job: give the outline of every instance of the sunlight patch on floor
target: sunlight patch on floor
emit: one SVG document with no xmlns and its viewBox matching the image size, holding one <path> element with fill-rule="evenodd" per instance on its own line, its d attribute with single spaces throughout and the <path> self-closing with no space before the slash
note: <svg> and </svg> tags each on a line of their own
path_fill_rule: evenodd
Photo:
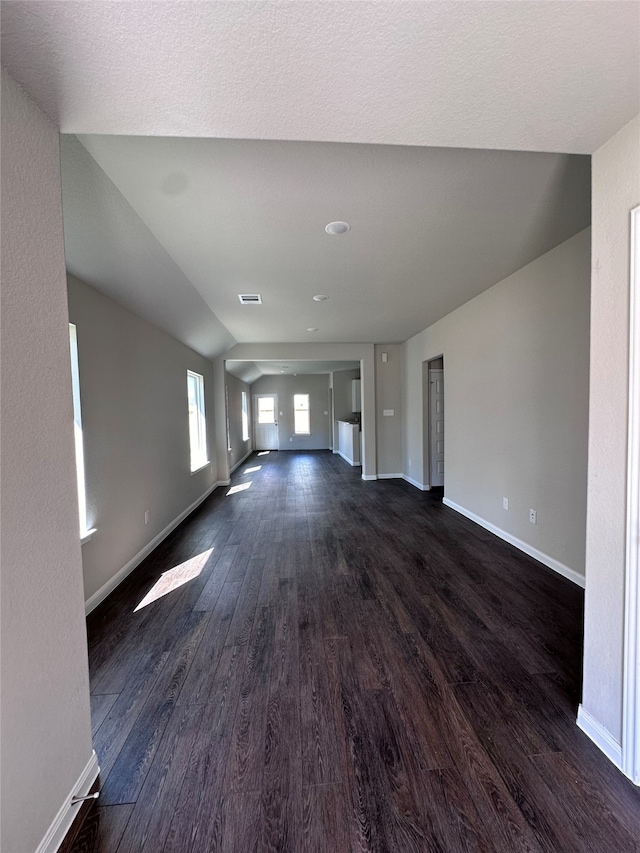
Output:
<svg viewBox="0 0 640 853">
<path fill-rule="evenodd" d="M 140 602 L 133 612 L 138 611 L 197 577 L 202 571 L 214 549 L 211 548 L 163 573 L 159 579 Z"/>
<path fill-rule="evenodd" d="M 247 468 L 241 473 L 243 474 L 247 474 L 255 472 L 260 470 L 262 466 L 258 465 L 259 466 L 255 466 Z"/>
<path fill-rule="evenodd" d="M 257 456 L 262 456 L 267 455 L 271 452 L 269 451 L 260 451 L 262 452 L 258 452 Z"/>
<path fill-rule="evenodd" d="M 253 481 L 249 481 L 249 482 L 236 485 L 230 488 L 228 492 L 227 491 L 227 496 L 232 495 L 245 490 L 251 486 L 252 482 Z"/>
</svg>

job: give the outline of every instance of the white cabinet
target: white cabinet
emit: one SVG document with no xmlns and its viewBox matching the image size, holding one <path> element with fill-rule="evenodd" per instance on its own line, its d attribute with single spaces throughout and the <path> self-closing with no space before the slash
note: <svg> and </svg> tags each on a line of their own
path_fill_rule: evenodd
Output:
<svg viewBox="0 0 640 853">
<path fill-rule="evenodd" d="M 352 412 L 361 412 L 361 381 L 358 379 L 353 379 L 351 385 L 352 383 Z"/>
<path fill-rule="evenodd" d="M 361 464 L 361 434 L 359 425 L 344 421 L 338 421 L 338 438 L 339 440 L 337 453 L 352 466 L 356 466 Z"/>
</svg>

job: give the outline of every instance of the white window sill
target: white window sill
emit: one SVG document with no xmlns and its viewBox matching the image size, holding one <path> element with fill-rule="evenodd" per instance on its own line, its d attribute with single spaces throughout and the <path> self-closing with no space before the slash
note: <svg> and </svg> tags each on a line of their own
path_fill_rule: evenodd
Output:
<svg viewBox="0 0 640 853">
<path fill-rule="evenodd" d="M 200 472 L 210 465 L 210 460 L 206 460 L 208 461 L 203 462 L 200 466 L 190 472 L 191 476 L 192 476 Z"/>
<path fill-rule="evenodd" d="M 81 545 L 83 545 L 90 540 L 97 531 L 95 527 L 81 534 Z"/>
</svg>

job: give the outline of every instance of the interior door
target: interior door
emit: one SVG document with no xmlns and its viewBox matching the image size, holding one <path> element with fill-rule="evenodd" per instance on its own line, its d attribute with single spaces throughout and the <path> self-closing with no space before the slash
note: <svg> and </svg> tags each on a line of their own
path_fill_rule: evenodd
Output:
<svg viewBox="0 0 640 853">
<path fill-rule="evenodd" d="M 444 370 L 429 370 L 429 424 L 430 446 L 430 484 L 432 486 L 444 486 L 444 444 L 445 438 L 444 425 Z"/>
<path fill-rule="evenodd" d="M 279 450 L 277 395 L 254 395 L 254 407 L 253 405 L 255 450 Z"/>
</svg>

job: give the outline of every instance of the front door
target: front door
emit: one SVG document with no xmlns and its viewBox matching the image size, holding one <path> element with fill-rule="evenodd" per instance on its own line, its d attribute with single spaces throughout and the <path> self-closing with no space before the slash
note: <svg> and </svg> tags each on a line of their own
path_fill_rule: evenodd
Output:
<svg viewBox="0 0 640 853">
<path fill-rule="evenodd" d="M 254 416 L 254 426 L 255 450 L 279 450 L 277 395 L 255 395 L 253 408 Z"/>
</svg>

